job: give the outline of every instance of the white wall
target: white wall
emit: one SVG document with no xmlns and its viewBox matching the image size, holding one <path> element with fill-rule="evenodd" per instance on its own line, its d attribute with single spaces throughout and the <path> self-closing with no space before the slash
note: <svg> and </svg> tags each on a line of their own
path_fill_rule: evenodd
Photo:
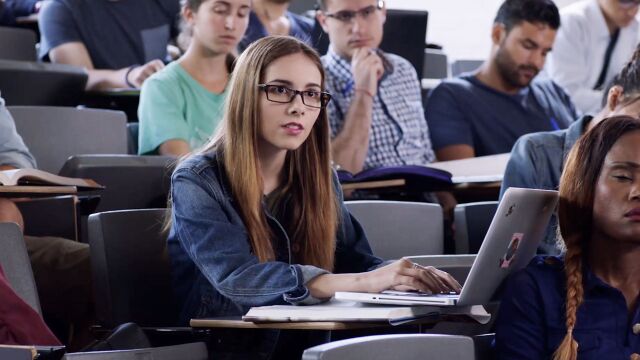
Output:
<svg viewBox="0 0 640 360">
<path fill-rule="evenodd" d="M 492 22 L 499 7 L 503 0 L 386 0 L 388 8 L 402 9 L 425 10 L 429 11 L 429 20 L 427 34 L 427 42 L 435 43 L 443 46 L 450 62 L 459 59 L 483 59 L 487 57 L 490 47 L 490 33 Z M 554 0 L 559 8 L 578 0 Z"/>
</svg>

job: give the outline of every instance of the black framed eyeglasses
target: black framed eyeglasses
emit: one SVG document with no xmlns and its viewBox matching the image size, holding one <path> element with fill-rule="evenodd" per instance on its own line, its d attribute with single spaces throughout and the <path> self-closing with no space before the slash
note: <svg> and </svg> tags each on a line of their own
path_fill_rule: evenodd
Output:
<svg viewBox="0 0 640 360">
<path fill-rule="evenodd" d="M 303 91 L 292 89 L 282 85 L 260 84 L 256 85 L 266 93 L 267 100 L 278 103 L 288 103 L 292 102 L 296 95 L 300 95 L 304 105 L 315 108 L 325 108 L 331 99 L 331 95 L 326 92 L 310 90 L 303 90 Z"/>
<path fill-rule="evenodd" d="M 335 19 L 343 23 L 348 24 L 353 22 L 355 18 L 359 15 L 362 19 L 366 19 L 375 12 L 382 9 L 384 6 L 384 0 L 378 0 L 375 5 L 371 5 L 355 11 L 347 10 L 340 11 L 333 13 L 325 13 L 325 16 Z"/>
</svg>

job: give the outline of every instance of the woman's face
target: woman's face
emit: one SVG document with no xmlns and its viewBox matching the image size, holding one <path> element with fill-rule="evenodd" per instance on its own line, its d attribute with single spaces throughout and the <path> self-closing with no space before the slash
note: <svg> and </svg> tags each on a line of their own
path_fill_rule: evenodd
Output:
<svg viewBox="0 0 640 360">
<path fill-rule="evenodd" d="M 259 138 L 261 151 L 295 150 L 307 139 L 320 113 L 320 108 L 309 106 L 309 104 L 315 104 L 316 97 L 321 90 L 322 80 L 320 71 L 314 62 L 302 53 L 296 53 L 279 58 L 270 64 L 265 70 L 263 77 L 266 88 L 256 89 L 259 93 L 259 102 L 261 117 L 259 121 Z M 277 102 L 273 101 L 287 101 L 287 94 L 291 94 L 291 90 L 297 90 L 302 91 L 305 98 L 304 103 L 300 94 L 296 94 L 291 102 Z"/>
<path fill-rule="evenodd" d="M 192 26 L 193 36 L 192 41 L 196 41 L 209 50 L 215 53 L 229 53 L 235 50 L 237 45 L 244 35 L 248 25 L 250 8 L 251 3 L 250 0 L 206 0 L 200 5 L 196 12 L 186 10 L 184 15 L 187 21 Z"/>
<path fill-rule="evenodd" d="M 594 235 L 619 241 L 640 243 L 640 129 L 628 133 L 619 138 L 606 156 L 601 172 L 596 184 L 593 213 L 594 219 Z"/>
</svg>

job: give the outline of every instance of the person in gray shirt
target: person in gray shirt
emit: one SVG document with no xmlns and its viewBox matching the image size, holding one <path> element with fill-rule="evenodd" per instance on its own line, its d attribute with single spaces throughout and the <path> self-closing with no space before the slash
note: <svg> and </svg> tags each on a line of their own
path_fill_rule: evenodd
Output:
<svg viewBox="0 0 640 360">
<path fill-rule="evenodd" d="M 529 134 L 520 138 L 513 147 L 505 172 L 500 193 L 500 198 L 509 187 L 517 187 L 558 190 L 559 181 L 567 155 L 580 136 L 608 117 L 622 115 L 640 117 L 640 48 L 637 48 L 631 60 L 614 79 L 606 92 L 603 100 L 604 106 L 600 112 L 593 117 L 585 116 L 575 122 L 567 130 Z M 545 238 L 537 251 L 546 254 L 557 254 L 561 251 L 556 245 L 556 238 L 557 218 L 554 214 L 547 228 Z"/>
<path fill-rule="evenodd" d="M 47 318 L 73 325 L 73 330 L 68 339 L 58 336 L 70 349 L 79 349 L 87 345 L 91 338 L 88 330 L 94 319 L 89 248 L 87 244 L 56 237 L 44 237 L 24 236 L 29 255 L 43 312 Z M 0 96 L 0 171 L 22 168 L 36 168 L 36 162 L 16 129 L 15 122 L 6 107 L 4 99 Z M 21 212 L 12 200 L 0 197 L 0 222 L 12 222 L 17 224 L 24 230 L 24 222 Z"/>
<path fill-rule="evenodd" d="M 17 132 L 14 121 L 6 108 L 4 99 L 0 96 L 0 170 L 5 170 L 9 168 L 36 168 L 36 162 L 33 156 L 29 151 L 20 136 Z"/>
</svg>

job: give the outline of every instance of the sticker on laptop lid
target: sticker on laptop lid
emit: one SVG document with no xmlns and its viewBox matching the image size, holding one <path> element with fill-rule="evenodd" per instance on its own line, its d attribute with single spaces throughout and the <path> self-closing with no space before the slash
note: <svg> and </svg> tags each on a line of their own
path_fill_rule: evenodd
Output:
<svg viewBox="0 0 640 360">
<path fill-rule="evenodd" d="M 524 235 L 523 233 L 514 233 L 508 246 L 506 252 L 500 260 L 499 266 L 504 269 L 508 269 L 515 260 L 518 247 L 522 240 Z"/>
</svg>

